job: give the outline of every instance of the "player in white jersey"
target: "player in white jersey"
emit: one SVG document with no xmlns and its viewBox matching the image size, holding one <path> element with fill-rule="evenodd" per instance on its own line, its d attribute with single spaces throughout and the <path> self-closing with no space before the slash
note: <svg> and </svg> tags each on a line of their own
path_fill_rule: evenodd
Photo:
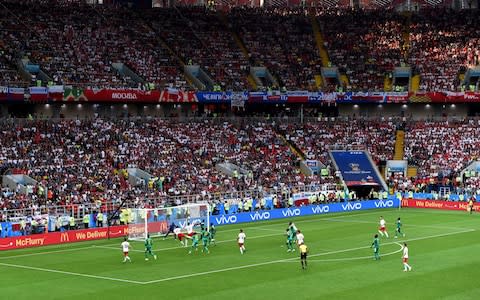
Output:
<svg viewBox="0 0 480 300">
<path fill-rule="evenodd" d="M 240 252 L 242 255 L 245 251 L 246 250 L 244 244 L 246 237 L 245 232 L 244 234 L 243 229 L 240 229 L 240 231 L 238 235 L 237 240 L 240 251 Z"/>
<path fill-rule="evenodd" d="M 184 233 L 180 230 L 182 229 L 178 227 L 173 230 L 174 234 L 178 239 L 182 245 L 182 246 L 187 247 L 187 243 L 188 239 L 186 238 Z"/>
<path fill-rule="evenodd" d="M 381 235 L 382 237 L 385 236 L 388 238 L 389 238 L 388 231 L 387 233 L 386 226 L 386 222 L 383 217 L 382 215 L 380 218 L 380 226 L 378 231 Z"/>
<path fill-rule="evenodd" d="M 194 222 L 190 223 L 187 223 L 187 225 L 185 227 L 188 236 L 191 237 L 195 234 L 194 227 L 197 224 Z"/>
<path fill-rule="evenodd" d="M 304 236 L 299 229 L 298 231 L 297 229 L 296 238 L 297 242 L 297 246 L 298 246 L 304 243 Z"/>
<path fill-rule="evenodd" d="M 132 261 L 128 255 L 129 252 L 130 244 L 127 240 L 127 238 L 124 238 L 124 240 L 121 244 L 122 249 L 124 256 L 124 261 L 123 259 L 124 264 L 127 260 L 130 262 Z"/>
<path fill-rule="evenodd" d="M 404 245 L 402 259 L 404 267 L 404 272 L 413 270 L 412 269 L 412 268 L 408 263 L 409 254 L 409 250 L 406 243 L 404 243 Z"/>
</svg>

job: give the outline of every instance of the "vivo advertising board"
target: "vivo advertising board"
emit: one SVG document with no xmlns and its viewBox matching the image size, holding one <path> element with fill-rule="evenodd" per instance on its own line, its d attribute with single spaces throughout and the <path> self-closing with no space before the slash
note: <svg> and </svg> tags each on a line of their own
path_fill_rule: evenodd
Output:
<svg viewBox="0 0 480 300">
<path fill-rule="evenodd" d="M 223 225 L 253 222 L 301 216 L 324 214 L 329 213 L 367 210 L 381 208 L 390 208 L 399 207 L 400 200 L 394 198 L 386 200 L 373 200 L 365 201 L 347 202 L 312 205 L 280 209 L 276 209 L 265 211 L 246 212 L 233 215 L 213 215 L 210 220 L 211 223 L 215 225 Z"/>
</svg>

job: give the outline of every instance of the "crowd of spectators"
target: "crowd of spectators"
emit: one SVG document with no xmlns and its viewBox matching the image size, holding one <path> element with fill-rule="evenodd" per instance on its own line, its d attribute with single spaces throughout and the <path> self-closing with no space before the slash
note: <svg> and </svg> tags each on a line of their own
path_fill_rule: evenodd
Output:
<svg viewBox="0 0 480 300">
<path fill-rule="evenodd" d="M 367 150 L 376 164 L 392 159 L 395 141 L 395 131 L 396 127 L 394 121 L 371 121 L 359 119 L 344 120 L 330 119 L 326 118 L 320 121 L 299 125 L 281 125 L 282 130 L 286 133 L 286 138 L 292 142 L 306 155 L 307 159 L 312 159 L 319 160 L 325 165 L 331 165 L 328 152 L 331 150 Z"/>
<path fill-rule="evenodd" d="M 421 75 L 421 90 L 457 90 L 460 85 L 458 75 L 469 67 L 478 66 L 480 59 L 479 23 L 476 10 L 451 11 L 443 8 L 425 9 L 411 15 L 383 9 L 367 10 L 324 6 L 313 9 L 291 8 L 257 8 L 237 7 L 222 13 L 203 7 L 158 8 L 145 10 L 133 9 L 120 6 L 90 6 L 81 1 L 44 0 L 32 4 L 28 1 L 12 1 L 4 1 L 0 16 L 0 64 L 3 82 L 18 82 L 20 78 L 15 70 L 4 71 L 6 65 L 11 67 L 19 57 L 26 57 L 52 78 L 54 83 L 80 85 L 98 88 L 105 87 L 137 87 L 139 80 L 113 67 L 111 63 L 123 63 L 146 82 L 160 88 L 169 87 L 185 88 L 189 86 L 180 63 L 199 65 L 221 90 L 244 90 L 253 88 L 247 80 L 251 67 L 266 66 L 274 78 L 273 87 L 292 90 L 316 88 L 315 75 L 321 75 L 321 62 L 312 27 L 311 13 L 317 17 L 331 63 L 349 78 L 349 89 L 360 91 L 383 91 L 385 78 L 390 75 L 395 67 L 409 65 Z M 234 40 L 237 33 L 240 41 Z"/>
<path fill-rule="evenodd" d="M 321 26 L 325 41 L 325 45 L 328 50 L 332 64 L 340 68 L 341 72 L 345 72 L 349 79 L 350 89 L 364 91 L 383 91 L 385 76 L 393 71 L 394 67 L 399 67 L 403 59 L 402 54 L 403 45 L 402 36 L 403 25 L 405 21 L 402 16 L 391 10 L 375 10 L 371 11 L 346 9 L 316 10 L 318 20 Z"/>
<path fill-rule="evenodd" d="M 466 121 L 451 121 L 413 122 L 408 124 L 405 139 L 405 157 L 411 164 L 419 166 L 419 177 L 426 177 L 431 176 L 436 177 L 440 175 L 447 177 L 454 175 L 458 175 L 469 163 L 480 156 L 480 142 L 476 138 L 480 132 L 478 121 L 472 120 Z"/>
<path fill-rule="evenodd" d="M 24 124 L 5 122 L 1 137 L 0 168 L 27 175 L 38 181 L 32 194 L 39 198 L 20 202 L 14 193 L 2 199 L 2 207 L 21 208 L 38 199 L 47 199 L 49 204 L 89 203 L 106 199 L 116 202 L 169 195 L 174 196 L 196 194 L 209 198 L 215 193 L 270 188 L 282 189 L 287 186 L 324 183 L 317 177 L 307 177 L 299 172 L 298 158 L 275 133 L 272 125 L 261 123 L 238 126 L 228 122 L 218 124 L 211 121 L 180 123 L 167 120 L 110 121 L 98 119 L 90 121 L 30 121 Z M 141 168 L 158 179 L 153 187 L 147 181 L 139 186 L 129 183 L 126 169 L 130 167 Z M 233 163 L 246 171 L 229 177 L 216 169 L 216 165 L 223 162 Z"/>
<path fill-rule="evenodd" d="M 19 190 L 4 188 L 0 197 L 0 209 L 32 209 L 47 205 L 100 205 L 106 201 L 119 203 L 124 200 L 139 204 L 148 199 L 156 199 L 157 203 L 163 199 L 196 195 L 193 200 L 224 201 L 216 196 L 225 193 L 236 194 L 235 198 L 253 197 L 249 191 L 276 191 L 280 198 L 294 187 L 334 187 L 338 180 L 328 156 L 328 150 L 367 150 L 376 164 L 380 165 L 393 158 L 396 125 L 394 120 L 337 119 L 323 118 L 303 124 L 277 124 L 273 121 L 201 119 L 185 122 L 172 119 L 145 119 L 111 120 L 97 118 L 90 120 L 25 120 L 21 121 L 3 120 L 0 138 L 0 169 L 3 173 L 26 174 L 39 183 L 29 187 L 27 195 Z M 474 138 L 480 134 L 478 120 L 456 121 L 409 121 L 405 123 L 405 159 L 418 169 L 416 177 L 408 178 L 397 172 L 386 180 L 392 191 L 431 192 L 434 185 L 451 187 L 450 192 L 473 193 L 480 189 L 479 174 L 461 175 L 461 171 L 480 156 L 480 144 Z M 300 172 L 298 149 L 307 159 L 320 160 L 329 171 L 327 175 L 306 176 Z M 128 168 L 138 168 L 152 175 L 152 180 L 129 181 Z M 236 165 L 239 169 L 230 174 L 217 168 L 222 162 Z"/>
<path fill-rule="evenodd" d="M 239 34 L 250 54 L 252 61 L 259 65 L 266 66 L 273 76 L 279 80 L 277 88 L 285 88 L 289 90 L 308 89 L 315 87 L 314 75 L 320 74 L 321 63 L 315 42 L 311 22 L 303 9 L 279 8 L 265 9 L 241 7 L 233 9 L 228 16 L 233 29 Z"/>
<path fill-rule="evenodd" d="M 70 84 L 96 88 L 107 87 L 131 87 L 136 85 L 128 76 L 122 75 L 113 67 L 112 63 L 124 63 L 146 81 L 161 86 L 172 86 L 181 87 L 186 84 L 178 66 L 167 53 L 157 42 L 155 38 L 156 33 L 148 29 L 138 16 L 125 8 L 104 8 L 91 6 L 80 2 L 58 2 L 50 0 L 32 4 L 25 1 L 5 2 L 5 8 L 0 12 L 3 23 L 0 39 L 4 41 L 5 46 L 28 58 L 33 63 L 39 65 L 42 71 L 52 78 L 55 84 Z"/>
<path fill-rule="evenodd" d="M 479 66 L 480 60 L 480 22 L 478 19 L 478 11 L 474 10 L 469 10 L 453 11 L 446 9 L 432 9 L 422 11 L 421 13 L 412 15 L 412 21 L 410 24 L 410 39 L 411 45 L 409 53 L 409 63 L 418 68 L 422 77 L 421 86 L 421 90 L 454 91 L 458 90 L 459 84 L 458 75 L 469 67 Z"/>
<path fill-rule="evenodd" d="M 157 9 L 142 11 L 143 19 L 152 26 L 179 57 L 187 64 L 199 65 L 222 90 L 245 90 L 251 88 L 248 84 L 247 77 L 249 73 L 249 62 L 236 43 L 230 30 L 214 12 L 203 7 Z"/>
</svg>

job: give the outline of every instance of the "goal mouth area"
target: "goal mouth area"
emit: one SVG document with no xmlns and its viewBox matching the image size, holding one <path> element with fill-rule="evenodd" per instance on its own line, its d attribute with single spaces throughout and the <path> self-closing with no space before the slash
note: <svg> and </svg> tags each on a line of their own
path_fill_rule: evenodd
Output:
<svg viewBox="0 0 480 300">
<path fill-rule="evenodd" d="M 189 225 L 198 226 L 203 225 L 208 231 L 210 227 L 210 205 L 206 203 L 194 203 L 196 204 L 191 204 L 162 208 L 150 208 L 128 209 L 127 211 L 129 223 L 128 224 L 128 239 L 134 241 L 144 241 L 148 235 L 153 238 L 156 237 L 163 237 L 168 233 L 173 232 L 173 228 L 180 228 L 185 231 Z"/>
</svg>

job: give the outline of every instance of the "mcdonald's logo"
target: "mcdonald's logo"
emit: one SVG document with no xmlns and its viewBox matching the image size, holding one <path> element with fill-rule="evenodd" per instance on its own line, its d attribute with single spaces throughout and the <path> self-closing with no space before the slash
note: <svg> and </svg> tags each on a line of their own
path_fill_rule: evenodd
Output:
<svg viewBox="0 0 480 300">
<path fill-rule="evenodd" d="M 61 232 L 60 242 L 69 242 L 69 237 L 68 233 L 64 232 L 62 234 Z"/>
</svg>

